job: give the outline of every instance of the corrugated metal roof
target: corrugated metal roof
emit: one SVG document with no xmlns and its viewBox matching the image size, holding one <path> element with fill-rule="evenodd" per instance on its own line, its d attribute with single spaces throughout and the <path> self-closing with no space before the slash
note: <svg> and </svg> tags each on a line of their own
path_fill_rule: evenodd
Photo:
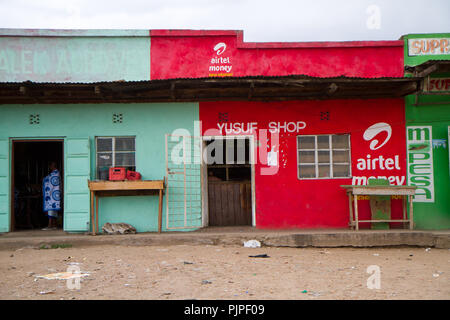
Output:
<svg viewBox="0 0 450 320">
<path fill-rule="evenodd" d="M 16 103 L 96 103 L 115 102 L 119 103 L 140 102 L 180 102 L 240 100 L 257 101 L 275 101 L 313 99 L 343 99 L 348 98 L 361 99 L 366 98 L 399 97 L 417 92 L 420 85 L 421 78 L 350 78 L 345 76 L 329 78 L 322 78 L 300 75 L 295 76 L 283 76 L 269 77 L 265 76 L 192 78 L 165 79 L 146 81 L 121 81 L 89 83 L 35 83 L 31 82 L 9 83 L 0 83 L 0 104 Z"/>
<path fill-rule="evenodd" d="M 264 76 L 260 75 L 256 76 L 237 76 L 217 77 L 179 78 L 157 79 L 148 80 L 128 81 L 123 80 L 111 81 L 89 82 L 35 82 L 31 81 L 17 82 L 0 82 L 0 85 L 5 84 L 16 84 L 39 85 L 90 85 L 113 84 L 117 84 L 121 83 L 126 84 L 138 84 L 162 82 L 185 81 L 207 81 L 212 80 L 216 81 L 219 79 L 224 81 L 249 80 L 290 80 L 288 79 L 297 80 L 322 80 L 326 81 L 339 80 L 366 80 L 370 81 L 393 80 L 410 80 L 413 78 L 401 77 L 377 77 L 373 78 L 367 77 L 350 77 L 343 75 L 336 77 L 318 77 L 300 74 L 301 75 L 290 75 L 268 76 Z"/>
<path fill-rule="evenodd" d="M 414 76 L 419 77 L 425 77 L 432 73 L 437 71 L 450 72 L 450 59 L 448 60 L 436 59 L 432 59 L 418 65 L 412 66 L 405 66 L 405 71 L 412 73 Z"/>
</svg>

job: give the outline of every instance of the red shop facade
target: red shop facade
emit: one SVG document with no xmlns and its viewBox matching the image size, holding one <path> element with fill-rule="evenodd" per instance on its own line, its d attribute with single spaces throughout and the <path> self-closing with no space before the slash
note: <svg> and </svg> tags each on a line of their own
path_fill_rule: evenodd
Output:
<svg viewBox="0 0 450 320">
<path fill-rule="evenodd" d="M 208 162 L 201 177 L 206 219 L 205 226 L 252 225 L 258 228 L 347 228 L 349 221 L 349 202 L 342 185 L 366 185 L 369 178 L 385 178 L 393 185 L 406 185 L 405 103 L 402 95 L 378 96 L 375 85 L 369 91 L 342 97 L 329 94 L 341 90 L 340 85 L 328 86 L 328 91 L 308 93 L 297 99 L 285 98 L 279 94 L 273 100 L 269 97 L 254 99 L 254 86 L 250 83 L 247 97 L 231 99 L 199 99 L 199 117 L 203 147 L 214 146 L 208 154 Z M 252 79 L 258 84 L 258 80 L 268 77 L 274 81 L 288 81 L 284 76 L 301 75 L 310 82 L 334 79 L 344 81 L 348 89 L 356 80 L 399 79 L 403 77 L 403 41 L 322 42 L 318 43 L 245 43 L 241 31 L 191 31 L 155 30 L 151 32 L 151 79 L 204 78 L 218 79 L 226 77 Z M 362 198 L 359 204 L 360 219 L 370 219 L 370 208 L 368 199 Z M 402 218 L 402 200 L 392 197 L 392 219 Z M 305 89 L 301 84 L 297 84 L 300 91 Z M 220 155 L 224 161 L 218 161 Z M 370 226 L 361 224 L 362 228 Z"/>
</svg>

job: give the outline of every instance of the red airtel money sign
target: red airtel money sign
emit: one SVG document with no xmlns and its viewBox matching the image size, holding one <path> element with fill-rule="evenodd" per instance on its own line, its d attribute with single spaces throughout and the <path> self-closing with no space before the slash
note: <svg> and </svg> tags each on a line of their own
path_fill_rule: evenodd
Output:
<svg viewBox="0 0 450 320">
<path fill-rule="evenodd" d="M 341 185 L 366 184 L 369 178 L 386 178 L 394 185 L 404 185 L 406 181 L 406 163 L 404 105 L 403 99 L 373 99 L 367 100 L 288 101 L 284 102 L 200 102 L 200 117 L 203 136 L 224 135 L 252 135 L 255 140 L 255 162 L 254 166 L 255 182 L 255 212 L 256 228 L 339 228 L 348 226 L 349 218 L 348 198 Z M 298 179 L 297 139 L 298 135 L 328 135 L 331 134 L 350 134 L 351 177 L 335 179 Z M 359 204 L 359 219 L 366 219 L 370 217 L 369 201 L 363 199 Z M 402 218 L 401 200 L 392 198 L 392 218 Z M 275 151 L 277 155 L 276 168 L 270 168 L 267 155 L 271 151 Z M 278 141 L 273 143 L 276 139 L 271 133 L 279 133 Z M 361 227 L 368 227 L 362 223 Z"/>
<path fill-rule="evenodd" d="M 322 42 L 258 43 L 244 42 L 242 31 L 207 31 L 151 30 L 151 79 L 192 78 L 218 76 L 259 76 L 304 75 L 320 77 L 335 77 L 339 76 L 358 77 L 403 77 L 403 41 L 365 41 L 343 42 Z"/>
</svg>

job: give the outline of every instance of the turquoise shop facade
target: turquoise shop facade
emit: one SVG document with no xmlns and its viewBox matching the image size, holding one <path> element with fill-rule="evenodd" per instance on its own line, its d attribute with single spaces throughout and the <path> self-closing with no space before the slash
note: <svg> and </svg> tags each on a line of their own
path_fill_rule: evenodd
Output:
<svg viewBox="0 0 450 320">
<path fill-rule="evenodd" d="M 70 232 L 79 232 L 88 231 L 90 226 L 90 197 L 87 183 L 88 179 L 96 179 L 96 158 L 95 137 L 126 136 L 135 137 L 135 158 L 136 168 L 145 180 L 162 180 L 166 175 L 165 135 L 181 128 L 194 132 L 194 122 L 198 117 L 198 103 L 154 103 L 150 104 L 140 103 L 138 104 L 107 104 L 37 105 L 2 105 L 0 123 L 1 199 L 0 232 L 10 232 L 11 218 L 10 214 L 11 200 L 10 189 L 12 142 L 16 140 L 60 139 L 64 141 L 64 230 Z M 158 196 L 134 196 L 132 197 L 101 197 L 99 209 L 99 227 L 106 223 L 125 222 L 135 226 L 138 232 L 158 231 Z M 40 124 L 29 124 L 28 120 L 29 114 L 39 114 Z M 112 119 L 115 112 L 123 115 L 123 123 L 114 123 Z M 166 202 L 164 200 L 162 229 L 166 231 L 165 206 Z"/>
<path fill-rule="evenodd" d="M 144 180 L 162 180 L 166 175 L 166 136 L 181 128 L 194 135 L 195 120 L 199 120 L 199 104 L 194 103 L 133 103 L 67 104 L 20 104 L 0 105 L 0 232 L 12 232 L 12 180 L 12 146 L 15 141 L 59 140 L 63 142 L 64 184 L 64 230 L 68 232 L 85 232 L 90 230 L 90 197 L 87 180 L 96 179 L 96 137 L 135 137 L 135 160 L 136 170 L 141 173 Z M 35 83 L 88 83 L 104 81 L 150 81 L 150 39 L 148 30 L 23 30 L 1 29 L 0 34 L 0 82 L 16 82 L 31 81 Z M 134 196 L 130 197 L 101 197 L 99 209 L 99 227 L 108 222 L 125 222 L 134 226 L 138 232 L 158 231 L 158 196 Z M 163 201 L 162 231 L 166 231 L 166 201 Z M 40 120 L 32 122 L 29 118 L 36 116 Z M 119 114 L 121 121 L 114 121 Z M 197 221 L 201 225 L 201 216 Z"/>
</svg>

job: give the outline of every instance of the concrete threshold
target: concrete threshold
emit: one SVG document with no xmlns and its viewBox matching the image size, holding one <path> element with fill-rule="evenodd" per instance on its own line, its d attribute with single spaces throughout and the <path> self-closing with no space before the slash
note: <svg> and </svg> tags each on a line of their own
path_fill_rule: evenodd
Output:
<svg viewBox="0 0 450 320">
<path fill-rule="evenodd" d="M 189 232 L 142 233 L 119 235 L 107 235 L 71 234 L 60 230 L 50 231 L 25 231 L 0 234 L 0 250 L 14 250 L 25 247 L 32 248 L 39 248 L 46 245 L 65 245 L 69 244 L 73 247 L 82 247 L 96 245 L 147 246 L 194 245 L 233 245 L 242 246 L 245 241 L 256 239 L 264 246 L 272 247 L 388 247 L 409 246 L 443 248 L 450 249 L 450 230 L 405 230 L 401 229 L 387 230 L 361 230 L 357 231 L 345 229 L 338 229 L 306 230 L 302 229 L 276 230 L 257 229 L 249 227 L 208 227 Z"/>
</svg>

